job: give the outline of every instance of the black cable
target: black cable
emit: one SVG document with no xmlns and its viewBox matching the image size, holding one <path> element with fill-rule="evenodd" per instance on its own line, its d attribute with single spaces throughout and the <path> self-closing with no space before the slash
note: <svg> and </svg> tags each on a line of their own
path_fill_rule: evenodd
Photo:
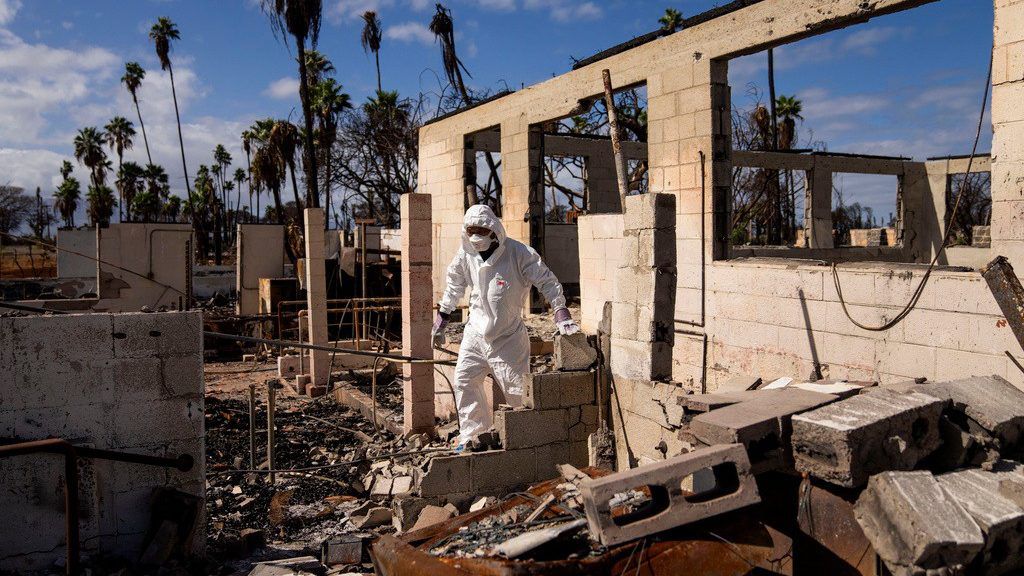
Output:
<svg viewBox="0 0 1024 576">
<path fill-rule="evenodd" d="M 950 225 L 947 226 L 942 243 L 930 263 L 923 277 L 908 302 L 898 314 L 891 320 L 879 326 L 869 326 L 858 321 L 851 316 L 844 298 L 836 264 L 834 261 L 831 266 L 834 283 L 842 309 L 847 318 L 856 326 L 864 330 L 876 332 L 886 331 L 898 325 L 915 308 L 942 253 L 948 245 L 958 209 L 967 184 L 968 178 L 964 178 L 961 182 L 960 188 L 950 218 Z M 984 122 L 984 117 L 991 86 L 993 59 L 991 53 L 983 98 L 975 137 L 967 167 L 966 172 L 970 174 L 977 151 Z"/>
</svg>

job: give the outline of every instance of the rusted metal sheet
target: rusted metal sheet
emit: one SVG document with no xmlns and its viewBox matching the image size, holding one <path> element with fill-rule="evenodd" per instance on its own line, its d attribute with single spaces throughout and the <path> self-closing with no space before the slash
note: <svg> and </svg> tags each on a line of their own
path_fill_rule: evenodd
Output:
<svg viewBox="0 0 1024 576">
<path fill-rule="evenodd" d="M 774 528 L 754 509 L 734 512 L 610 548 L 600 556 L 548 561 L 516 561 L 499 558 L 470 558 L 438 557 L 428 554 L 431 547 L 462 527 L 530 501 L 523 497 L 514 497 L 498 505 L 455 518 L 447 522 L 405 535 L 401 538 L 383 537 L 372 546 L 371 553 L 377 573 L 383 576 L 399 576 L 419 574 L 505 576 L 522 576 L 604 574 L 619 575 L 625 572 L 648 575 L 665 574 L 738 575 L 751 573 L 788 574 L 788 557 L 793 541 L 781 531 Z M 533 488 L 528 492 L 541 498 L 556 489 L 561 479 L 549 481 Z M 606 471 L 587 467 L 584 472 L 593 477 L 605 475 Z M 553 505 L 547 512 L 551 515 L 565 514 Z"/>
<path fill-rule="evenodd" d="M 795 554 L 797 573 L 813 573 L 824 567 L 828 567 L 827 576 L 875 576 L 880 573 L 877 555 L 853 515 L 853 505 L 857 496 L 857 491 L 838 488 L 806 478 L 800 485 L 798 516 L 800 535 L 797 541 Z"/>
</svg>

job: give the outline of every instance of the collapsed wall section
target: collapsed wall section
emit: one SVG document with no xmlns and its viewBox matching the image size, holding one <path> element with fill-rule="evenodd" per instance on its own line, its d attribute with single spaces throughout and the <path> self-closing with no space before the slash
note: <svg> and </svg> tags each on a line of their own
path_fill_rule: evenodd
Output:
<svg viewBox="0 0 1024 576">
<path fill-rule="evenodd" d="M 149 523 L 154 488 L 168 486 L 202 498 L 205 492 L 204 407 L 201 312 L 172 312 L 168 313 L 98 314 L 0 318 L 0 436 L 8 442 L 61 438 L 77 445 L 157 456 L 177 457 L 188 453 L 195 463 L 190 472 L 125 463 L 83 459 L 80 464 L 81 540 L 84 554 L 103 552 L 137 560 Z M 64 532 L 63 459 L 55 454 L 37 454 L 0 459 L 0 476 L 3 488 L 0 501 L 6 520 L 0 527 L 0 570 L 23 571 L 48 568 L 64 558 Z M 204 546 L 202 515 L 193 550 L 200 551 Z"/>
</svg>

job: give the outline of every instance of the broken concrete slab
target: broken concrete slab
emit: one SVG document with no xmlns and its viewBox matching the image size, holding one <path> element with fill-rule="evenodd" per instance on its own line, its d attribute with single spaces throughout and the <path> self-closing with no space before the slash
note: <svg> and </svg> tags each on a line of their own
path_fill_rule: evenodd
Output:
<svg viewBox="0 0 1024 576">
<path fill-rule="evenodd" d="M 699 444 L 710 446 L 721 444 L 741 443 L 746 447 L 755 474 L 774 469 L 783 469 L 791 466 L 789 443 L 791 427 L 790 418 L 794 415 L 835 401 L 837 396 L 795 389 L 782 389 L 766 391 L 758 391 L 752 399 L 698 415 L 691 420 L 688 428 L 683 432 L 697 440 Z"/>
<path fill-rule="evenodd" d="M 833 394 L 841 398 L 847 398 L 861 393 L 865 386 L 861 384 L 856 384 L 843 381 L 819 381 L 817 382 L 803 382 L 793 384 L 789 387 L 822 393 Z"/>
<path fill-rule="evenodd" d="M 597 350 L 589 343 L 587 335 L 582 332 L 570 335 L 556 335 L 554 341 L 554 366 L 557 371 L 578 371 L 590 369 L 597 360 Z"/>
<path fill-rule="evenodd" d="M 393 524 L 397 532 L 405 532 L 411 529 L 415 523 L 420 513 L 425 507 L 429 505 L 429 501 L 423 498 L 409 497 L 395 499 L 392 503 L 392 516 Z"/>
<path fill-rule="evenodd" d="M 248 576 L 320 576 L 326 574 L 326 567 L 318 560 L 310 555 L 300 557 L 277 560 L 257 563 Z"/>
<path fill-rule="evenodd" d="M 1014 481 L 1024 481 L 1024 466 L 1014 462 L 1003 461 L 997 463 L 993 470 L 969 469 L 941 475 L 937 477 L 941 486 L 948 491 L 978 524 L 985 536 L 985 546 L 977 560 L 978 565 L 983 567 L 984 574 L 1001 574 L 1024 567 L 1024 509 L 1000 493 L 1000 483 L 1005 480 Z"/>
<path fill-rule="evenodd" d="M 994 375 L 918 385 L 915 389 L 938 398 L 949 399 L 952 403 L 952 408 L 974 422 L 1000 441 L 1004 450 L 1017 446 L 1024 435 L 1024 392 L 1003 378 Z"/>
<path fill-rule="evenodd" d="M 412 532 L 426 528 L 453 518 L 456 514 L 450 508 L 431 505 L 427 505 L 419 514 L 415 523 L 410 530 Z"/>
<path fill-rule="evenodd" d="M 860 395 L 793 417 L 792 447 L 797 470 L 834 484 L 846 487 L 862 486 L 872 474 L 887 470 L 910 470 L 939 447 L 941 441 L 938 422 L 946 401 L 920 393 L 900 394 L 885 389 L 872 394 Z"/>
<path fill-rule="evenodd" d="M 1000 495 L 1022 508 L 1024 508 L 1024 478 L 1020 479 L 1014 478 L 1007 478 L 999 480 L 999 491 Z"/>
<path fill-rule="evenodd" d="M 595 479 L 582 479 L 580 487 L 590 531 L 607 547 L 761 502 L 745 448 L 738 443 L 701 449 L 657 463 Z M 652 502 L 657 508 L 649 514 L 637 513 L 613 517 L 611 501 L 616 494 L 624 493 L 639 487 L 647 487 L 651 490 Z M 715 478 L 715 488 L 695 494 L 683 493 L 682 485 L 686 478 L 709 469 Z"/>
<path fill-rule="evenodd" d="M 683 407 L 687 412 L 702 413 L 709 412 L 727 406 L 756 398 L 759 392 L 755 390 L 745 391 L 719 392 L 687 395 L 680 398 L 680 401 Z"/>
<path fill-rule="evenodd" d="M 854 515 L 874 548 L 890 570 L 896 575 L 915 574 L 922 570 L 947 568 L 954 573 L 960 573 L 971 563 L 984 546 L 984 538 L 980 528 L 967 512 L 928 471 L 886 472 L 873 476 L 854 506 Z"/>
<path fill-rule="evenodd" d="M 381 507 L 376 507 L 370 509 L 365 516 L 353 519 L 353 524 L 357 529 L 366 530 L 379 527 L 392 522 L 392 512 L 389 508 Z"/>
</svg>

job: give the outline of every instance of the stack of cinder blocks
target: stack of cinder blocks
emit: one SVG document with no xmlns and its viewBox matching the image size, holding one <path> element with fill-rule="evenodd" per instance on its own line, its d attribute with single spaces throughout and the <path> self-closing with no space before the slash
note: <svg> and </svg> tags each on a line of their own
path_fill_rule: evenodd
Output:
<svg viewBox="0 0 1024 576">
<path fill-rule="evenodd" d="M 674 315 L 676 282 L 675 195 L 650 193 L 626 198 L 624 217 L 623 265 L 616 271 L 611 351 L 611 364 L 615 375 L 638 380 L 665 380 L 671 376 L 671 359 L 674 340 Z"/>
<path fill-rule="evenodd" d="M 566 463 L 581 467 L 589 463 L 587 438 L 598 429 L 598 416 L 594 364 L 598 356 L 583 333 L 567 337 L 555 337 L 556 372 L 528 374 L 524 383 L 524 407 L 496 412 L 495 429 L 502 443 L 502 450 L 433 458 L 419 479 L 419 496 L 428 499 L 458 503 L 468 500 L 478 495 L 503 494 L 539 481 L 548 480 L 558 475 L 556 465 Z"/>
<path fill-rule="evenodd" d="M 402 263 L 402 351 L 404 355 L 420 358 L 433 358 L 430 336 L 433 312 L 431 196 L 426 194 L 405 194 L 401 196 Z M 403 363 L 402 368 L 404 403 L 404 430 L 407 434 L 422 433 L 432 433 L 434 428 L 434 399 L 433 366 L 429 364 L 415 364 Z"/>
</svg>

